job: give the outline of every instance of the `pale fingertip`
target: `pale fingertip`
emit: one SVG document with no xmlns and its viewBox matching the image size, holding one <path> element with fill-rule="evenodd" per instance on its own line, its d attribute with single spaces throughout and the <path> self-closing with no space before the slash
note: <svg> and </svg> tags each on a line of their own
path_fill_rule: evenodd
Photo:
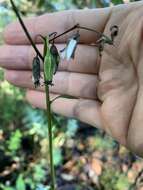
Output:
<svg viewBox="0 0 143 190">
<path fill-rule="evenodd" d="M 18 21 L 15 21 L 6 26 L 3 32 L 3 36 L 5 43 L 10 44 L 16 44 L 16 45 L 24 43 L 27 44 L 29 44 L 29 42 L 22 27 Z M 34 16 L 33 18 L 23 19 L 24 22 L 27 29 L 30 34 L 30 36 L 34 39 L 35 36 L 34 31 L 34 25 L 35 21 L 34 20 Z M 25 22 L 26 20 L 26 24 Z"/>
<path fill-rule="evenodd" d="M 10 43 L 13 39 L 13 33 L 15 33 L 15 28 L 16 22 L 12 22 L 14 23 L 11 23 L 5 27 L 5 29 L 3 31 L 3 38 L 5 42 L 6 43 Z"/>
<path fill-rule="evenodd" d="M 5 69 L 4 72 L 4 76 L 5 80 L 9 81 L 9 71 Z"/>
<path fill-rule="evenodd" d="M 13 84 L 15 84 L 18 78 L 17 73 L 17 72 L 10 70 L 6 70 L 5 68 L 4 76 L 7 81 Z"/>
</svg>

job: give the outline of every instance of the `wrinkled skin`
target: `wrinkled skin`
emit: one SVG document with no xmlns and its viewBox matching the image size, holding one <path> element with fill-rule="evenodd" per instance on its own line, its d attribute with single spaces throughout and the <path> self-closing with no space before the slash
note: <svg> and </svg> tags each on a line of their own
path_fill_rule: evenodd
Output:
<svg viewBox="0 0 143 190">
<path fill-rule="evenodd" d="M 49 14 L 39 17 L 35 22 L 34 18 L 25 20 L 25 22 L 33 38 L 39 33 L 43 35 L 55 31 L 60 33 L 71 27 L 78 22 L 80 25 L 92 28 L 104 33 L 105 35 L 110 36 L 110 27 L 116 24 L 119 28 L 119 33 L 115 40 L 114 46 L 105 44 L 101 59 L 97 48 L 89 45 L 92 42 L 96 42 L 97 38 L 95 34 L 87 31 L 80 31 L 81 36 L 80 43 L 77 49 L 75 59 L 69 62 L 61 61 L 58 71 L 54 78 L 54 86 L 50 88 L 51 98 L 59 94 L 66 94 L 73 95 L 80 98 L 79 100 L 71 100 L 63 98 L 56 100 L 52 105 L 52 110 L 57 113 L 69 117 L 73 117 L 96 127 L 101 128 L 122 144 L 138 155 L 143 157 L 143 70 L 143 3 L 143 2 L 132 3 L 125 5 L 120 5 L 112 8 L 77 11 L 67 11 L 59 13 Z M 0 47 L 0 65 L 6 69 L 5 74 L 6 79 L 11 83 L 17 86 L 27 88 L 27 99 L 34 107 L 45 108 L 44 94 L 44 88 L 40 87 L 39 89 L 35 90 L 31 81 L 31 71 L 32 60 L 35 54 L 28 42 L 26 37 L 18 23 L 13 23 L 5 29 L 4 34 L 6 45 Z M 56 40 L 58 49 L 62 49 L 65 45 L 68 36 Z M 40 40 L 37 46 L 42 52 L 42 46 Z"/>
<path fill-rule="evenodd" d="M 100 79 L 98 89 L 98 96 L 103 103 L 101 107 L 102 119 L 104 128 L 116 139 L 123 144 L 128 147 L 133 151 L 142 156 L 143 154 L 143 107 L 142 109 L 143 103 L 143 54 L 142 50 L 143 30 L 142 16 L 143 6 L 141 5 L 136 9 L 133 7 L 123 10 L 122 8 L 117 11 L 116 12 L 116 8 L 112 13 L 108 22 L 105 29 L 105 34 L 108 28 L 112 23 L 116 23 L 120 27 L 120 31 L 116 43 L 116 48 L 112 47 L 105 49 L 101 62 L 99 74 Z M 118 14 L 120 15 L 120 19 L 118 18 Z"/>
</svg>

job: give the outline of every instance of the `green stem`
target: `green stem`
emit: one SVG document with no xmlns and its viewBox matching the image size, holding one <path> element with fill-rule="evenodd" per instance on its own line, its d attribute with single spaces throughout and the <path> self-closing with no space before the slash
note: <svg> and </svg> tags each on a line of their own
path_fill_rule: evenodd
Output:
<svg viewBox="0 0 143 190">
<path fill-rule="evenodd" d="M 49 86 L 45 84 L 46 98 L 47 113 L 48 121 L 48 128 L 49 144 L 49 148 L 50 158 L 50 162 L 51 178 L 51 190 L 55 190 L 55 172 L 54 168 L 53 153 L 53 141 L 52 126 L 52 121 L 51 110 L 51 106 L 49 92 Z"/>
<path fill-rule="evenodd" d="M 48 125 L 48 129 L 49 133 L 48 131 L 49 141 L 49 148 L 50 162 L 51 178 L 51 190 L 55 190 L 55 172 L 54 168 L 53 153 L 53 143 L 52 126 L 52 120 L 51 109 L 50 105 L 51 107 L 49 92 L 49 86 L 47 85 L 45 85 L 46 99 L 47 111 Z M 16 14 L 23 29 L 33 48 L 34 48 L 36 52 L 39 56 L 44 63 L 44 58 L 41 54 L 37 48 L 28 31 L 21 17 L 20 16 L 20 15 L 17 8 L 14 3 L 13 0 L 10 0 L 12 6 L 15 13 Z"/>
</svg>

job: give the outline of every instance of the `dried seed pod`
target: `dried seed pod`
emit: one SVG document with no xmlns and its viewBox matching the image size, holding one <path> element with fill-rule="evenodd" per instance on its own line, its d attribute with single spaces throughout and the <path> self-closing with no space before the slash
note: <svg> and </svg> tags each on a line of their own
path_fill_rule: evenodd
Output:
<svg viewBox="0 0 143 190">
<path fill-rule="evenodd" d="M 38 56 L 38 54 L 35 58 L 34 56 L 32 67 L 32 78 L 36 89 L 38 86 L 40 86 L 41 71 L 40 66 L 40 60 Z"/>
<path fill-rule="evenodd" d="M 56 46 L 54 45 L 56 44 L 52 44 L 50 48 L 50 53 L 55 56 L 58 56 L 59 54 Z"/>
<path fill-rule="evenodd" d="M 110 29 L 111 33 L 111 38 L 113 42 L 114 40 L 114 39 L 118 34 L 119 29 L 118 26 L 114 25 L 113 27 L 112 25 Z"/>
<path fill-rule="evenodd" d="M 66 49 L 65 47 L 62 51 L 61 49 L 61 56 L 63 59 L 70 60 L 71 58 L 74 59 L 75 53 L 77 47 L 78 41 L 79 43 L 80 35 L 78 31 L 71 39 L 70 38 L 67 44 Z"/>
<path fill-rule="evenodd" d="M 57 48 L 53 43 L 50 48 L 51 57 L 52 63 L 54 66 L 55 67 L 54 74 L 56 74 L 56 72 L 57 72 L 60 60 L 60 58 Z"/>
</svg>

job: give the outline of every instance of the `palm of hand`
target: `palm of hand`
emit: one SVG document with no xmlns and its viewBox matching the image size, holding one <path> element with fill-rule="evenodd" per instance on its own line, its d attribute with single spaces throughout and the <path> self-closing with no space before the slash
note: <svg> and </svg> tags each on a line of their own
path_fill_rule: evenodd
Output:
<svg viewBox="0 0 143 190">
<path fill-rule="evenodd" d="M 143 58 L 141 50 L 142 50 L 142 30 L 143 32 L 142 16 L 143 6 L 138 7 L 132 7 L 125 11 L 120 9 L 114 9 L 107 24 L 105 30 L 105 35 L 111 25 L 115 24 L 120 26 L 120 31 L 115 43 L 115 47 L 106 46 L 101 60 L 99 74 L 98 96 L 102 102 L 101 111 L 101 116 L 104 128 L 116 139 L 124 145 L 128 147 L 139 155 L 143 155 L 142 146 L 143 145 L 142 138 L 143 108 L 142 109 L 143 101 L 143 93 L 142 89 L 143 85 L 143 63 L 142 65 Z"/>
</svg>

